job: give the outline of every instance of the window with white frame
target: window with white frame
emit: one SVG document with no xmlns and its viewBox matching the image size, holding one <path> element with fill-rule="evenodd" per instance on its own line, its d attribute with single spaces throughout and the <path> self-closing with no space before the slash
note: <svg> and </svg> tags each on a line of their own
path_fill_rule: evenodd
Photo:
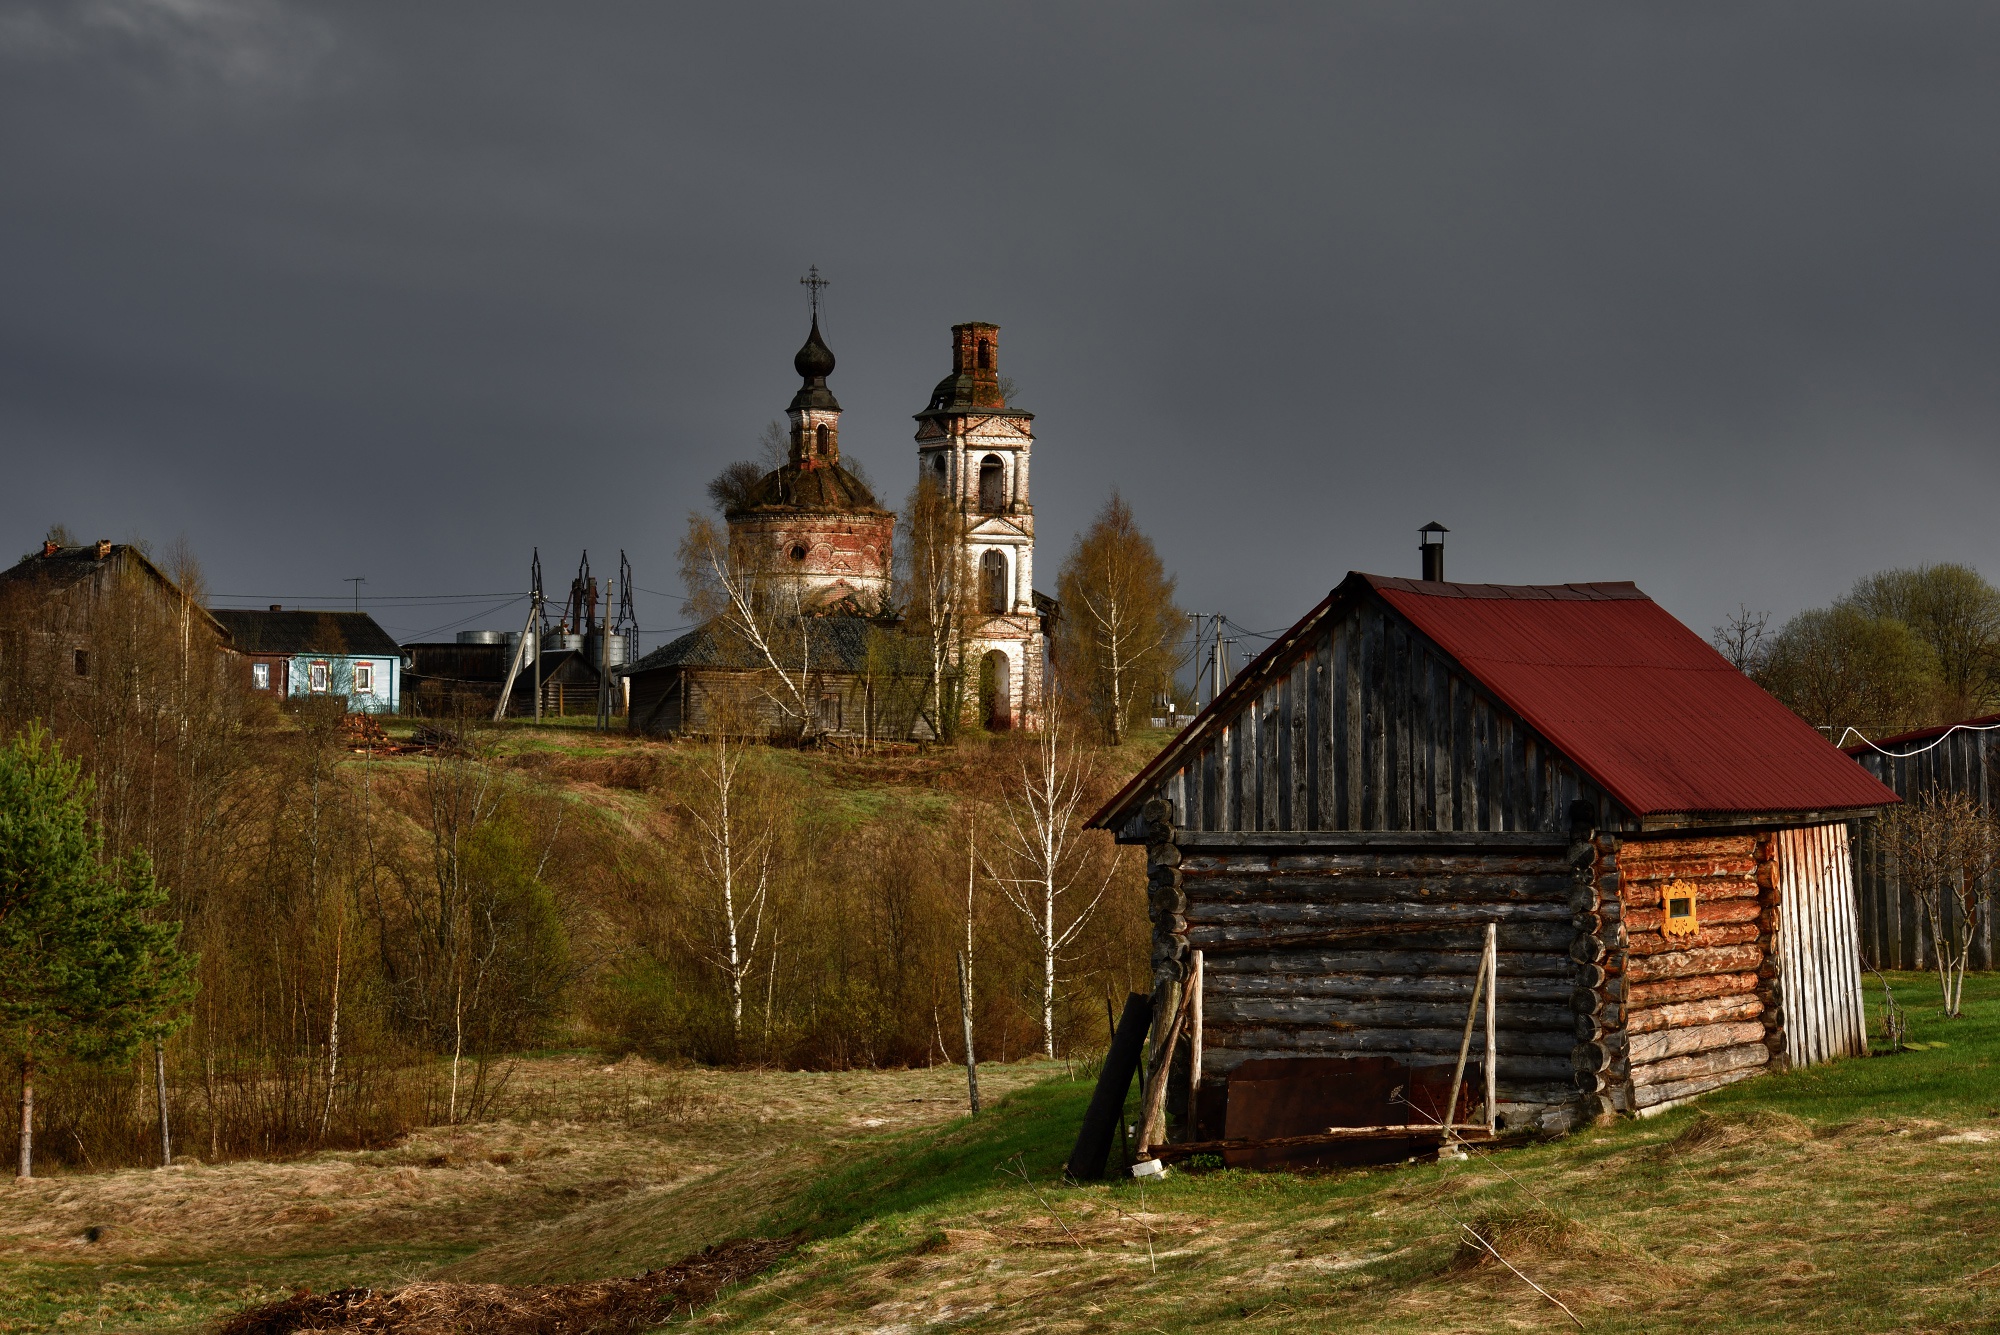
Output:
<svg viewBox="0 0 2000 1335">
<path fill-rule="evenodd" d="M 374 666 L 372 662 L 363 661 L 354 664 L 354 689 L 356 694 L 368 695 L 374 692 L 373 682 Z"/>
<path fill-rule="evenodd" d="M 309 666 L 308 686 L 310 692 L 316 694 L 326 693 L 329 689 L 330 681 L 330 664 L 322 660 L 312 662 Z"/>
<path fill-rule="evenodd" d="M 271 669 L 269 663 L 254 663 L 251 668 L 253 687 L 260 690 L 268 690 L 270 686 Z"/>
</svg>

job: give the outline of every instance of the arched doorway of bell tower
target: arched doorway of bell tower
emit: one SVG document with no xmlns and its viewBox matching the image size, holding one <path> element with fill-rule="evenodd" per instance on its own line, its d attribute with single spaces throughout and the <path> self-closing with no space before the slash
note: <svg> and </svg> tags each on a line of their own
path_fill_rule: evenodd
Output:
<svg viewBox="0 0 2000 1335">
<path fill-rule="evenodd" d="M 979 696 L 982 716 L 987 729 L 991 731 L 1008 731 L 1013 725 L 1011 662 L 1005 650 L 993 649 L 981 657 L 979 671 Z"/>
</svg>

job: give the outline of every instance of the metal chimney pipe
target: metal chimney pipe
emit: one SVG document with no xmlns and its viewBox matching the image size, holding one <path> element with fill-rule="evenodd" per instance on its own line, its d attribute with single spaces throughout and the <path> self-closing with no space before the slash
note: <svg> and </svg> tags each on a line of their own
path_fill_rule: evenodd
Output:
<svg viewBox="0 0 2000 1335">
<path fill-rule="evenodd" d="M 1443 535 L 1450 530 L 1433 520 L 1420 528 L 1421 580 L 1429 582 L 1442 582 L 1444 578 L 1444 552 Z"/>
</svg>

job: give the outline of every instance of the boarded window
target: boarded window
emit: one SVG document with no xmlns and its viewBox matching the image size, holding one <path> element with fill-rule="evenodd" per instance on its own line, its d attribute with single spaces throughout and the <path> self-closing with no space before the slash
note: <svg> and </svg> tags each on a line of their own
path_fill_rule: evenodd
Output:
<svg viewBox="0 0 2000 1335">
<path fill-rule="evenodd" d="M 257 663 L 252 665 L 252 681 L 255 688 L 261 690 L 266 690 L 270 688 L 270 665 L 266 663 Z"/>
<path fill-rule="evenodd" d="M 982 610 L 991 613 L 1004 613 L 1009 610 L 1007 558 L 999 550 L 989 549 L 981 558 Z"/>
<path fill-rule="evenodd" d="M 309 665 L 309 674 L 308 683 L 310 692 L 317 694 L 327 693 L 330 686 L 330 664 L 325 661 L 315 661 Z"/>
<path fill-rule="evenodd" d="M 980 463 L 978 503 L 980 511 L 988 513 L 1000 512 L 1004 503 L 1004 468 L 999 456 L 988 454 Z"/>
</svg>

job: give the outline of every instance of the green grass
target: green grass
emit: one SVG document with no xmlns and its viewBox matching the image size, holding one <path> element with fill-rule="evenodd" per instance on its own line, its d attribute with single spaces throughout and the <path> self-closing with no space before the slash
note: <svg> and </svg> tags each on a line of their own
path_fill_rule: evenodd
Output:
<svg viewBox="0 0 2000 1335">
<path fill-rule="evenodd" d="M 1202 1331 L 1219 1325 L 1400 1331 L 1572 1328 L 1559 1310 L 1502 1267 L 1464 1256 L 1457 1224 L 1472 1222 L 1515 1264 L 1574 1309 L 1589 1330 L 2000 1330 L 2000 978 L 1973 979 L 1965 1019 L 1945 1021 L 1922 974 L 1892 979 L 1922 1049 L 1752 1080 L 1652 1120 L 1622 1123 L 1460 1164 L 1411 1165 L 1311 1176 L 1222 1171 L 1174 1174 L 1161 1183 L 1055 1184 L 1089 1091 L 1085 1082 L 1056 1081 L 1015 1094 L 985 1115 L 858 1151 L 755 1220 L 755 1232 L 803 1231 L 817 1241 L 790 1265 L 725 1301 L 707 1320 L 720 1329 L 766 1329 L 790 1322 L 835 1329 L 948 1320 L 957 1328 L 1016 1329 L 1080 1319 L 1104 1328 Z"/>
</svg>

